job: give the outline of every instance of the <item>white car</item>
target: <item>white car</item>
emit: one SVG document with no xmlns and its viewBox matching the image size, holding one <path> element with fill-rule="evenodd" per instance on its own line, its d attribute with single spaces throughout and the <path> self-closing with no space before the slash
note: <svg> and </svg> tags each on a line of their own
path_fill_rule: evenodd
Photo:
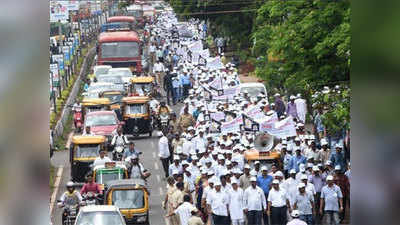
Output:
<svg viewBox="0 0 400 225">
<path fill-rule="evenodd" d="M 91 205 L 89 206 L 85 206 L 81 208 L 77 216 L 77 218 L 75 222 L 75 225 L 126 225 L 125 221 L 123 217 L 118 208 L 118 207 L 111 205 Z"/>
<path fill-rule="evenodd" d="M 107 74 L 108 72 L 112 67 L 108 65 L 96 65 L 98 66 L 94 66 L 94 68 L 93 68 L 95 76 L 98 77 L 98 75 Z"/>
<path fill-rule="evenodd" d="M 267 96 L 267 91 L 264 85 L 265 84 L 255 82 L 252 82 L 248 83 L 241 83 L 240 86 L 240 93 L 243 93 L 247 91 L 249 96 L 252 97 L 257 97 L 258 94 L 263 93 Z M 266 99 L 268 99 L 267 97 Z"/>
<path fill-rule="evenodd" d="M 130 80 L 133 76 L 131 70 L 128 68 L 111 68 L 108 72 L 107 74 L 114 75 L 118 75 L 122 77 L 122 79 L 126 84 L 130 82 Z"/>
</svg>

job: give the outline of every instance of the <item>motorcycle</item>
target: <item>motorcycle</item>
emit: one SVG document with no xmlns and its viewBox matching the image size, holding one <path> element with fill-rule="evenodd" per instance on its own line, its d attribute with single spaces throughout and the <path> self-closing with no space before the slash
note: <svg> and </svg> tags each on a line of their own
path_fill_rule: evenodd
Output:
<svg viewBox="0 0 400 225">
<path fill-rule="evenodd" d="M 83 124 L 82 116 L 82 112 L 81 109 L 77 109 L 79 110 L 74 110 L 74 124 L 75 128 L 78 133 L 81 133 Z"/>
<path fill-rule="evenodd" d="M 92 192 L 89 192 L 83 196 L 83 199 L 84 205 L 99 205 L 101 201 L 101 199 L 98 194 L 96 194 Z"/>
<path fill-rule="evenodd" d="M 59 206 L 65 210 L 63 210 L 62 219 L 62 224 L 65 225 L 74 225 L 79 209 L 79 205 L 73 205 L 63 204 L 59 202 Z"/>
<path fill-rule="evenodd" d="M 164 113 L 160 114 L 160 130 L 162 131 L 168 129 L 169 118 L 169 114 L 167 113 Z"/>
<path fill-rule="evenodd" d="M 122 161 L 122 160 L 124 153 L 125 149 L 124 151 L 124 146 L 116 146 L 114 149 L 112 155 L 113 153 L 113 160 L 116 161 Z"/>
</svg>

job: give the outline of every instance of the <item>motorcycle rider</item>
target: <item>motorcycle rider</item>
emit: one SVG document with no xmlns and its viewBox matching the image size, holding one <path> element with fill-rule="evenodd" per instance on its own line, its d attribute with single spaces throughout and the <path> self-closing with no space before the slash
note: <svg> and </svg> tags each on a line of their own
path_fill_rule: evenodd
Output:
<svg viewBox="0 0 400 225">
<path fill-rule="evenodd" d="M 87 177 L 87 183 L 84 184 L 80 191 L 80 193 L 82 196 L 87 194 L 89 192 L 93 192 L 94 194 L 98 194 L 102 195 L 103 193 L 103 192 L 100 187 L 100 185 L 95 182 L 92 174 L 88 174 Z"/>
<path fill-rule="evenodd" d="M 139 155 L 139 151 L 136 149 L 135 148 L 135 144 L 132 140 L 129 144 L 129 146 L 128 150 L 124 152 L 124 155 L 122 160 L 124 161 L 124 160 L 133 155 L 139 156 L 137 155 Z"/>
<path fill-rule="evenodd" d="M 139 161 L 138 157 L 136 155 L 132 155 L 132 156 L 127 158 L 126 161 L 130 161 L 131 164 L 130 169 L 130 177 L 131 179 L 140 178 L 145 180 L 145 179 L 151 175 L 143 166 Z"/>
<path fill-rule="evenodd" d="M 68 181 L 66 185 L 67 191 L 63 193 L 60 199 L 59 207 L 61 208 L 65 206 L 71 206 L 78 207 L 82 202 L 82 198 L 81 194 L 77 191 L 76 191 L 74 187 L 74 183 L 72 181 Z M 67 213 L 64 211 L 62 215 L 62 223 L 63 225 L 67 217 Z M 78 210 L 78 208 L 76 212 L 80 211 Z"/>
<path fill-rule="evenodd" d="M 120 127 L 118 127 L 117 132 L 113 137 L 112 141 L 111 142 L 111 146 L 113 146 L 114 147 L 113 156 L 115 159 L 115 153 L 116 155 L 115 149 L 118 147 L 122 147 L 122 149 L 129 143 L 127 138 L 126 136 L 122 134 L 122 128 Z"/>
<path fill-rule="evenodd" d="M 159 127 L 162 127 L 160 126 L 161 124 L 161 120 L 160 116 L 164 114 L 168 115 L 168 118 L 171 111 L 172 112 L 171 108 L 168 105 L 167 106 L 165 101 L 161 101 L 163 102 L 160 102 L 160 105 L 157 110 L 158 120 Z"/>
</svg>

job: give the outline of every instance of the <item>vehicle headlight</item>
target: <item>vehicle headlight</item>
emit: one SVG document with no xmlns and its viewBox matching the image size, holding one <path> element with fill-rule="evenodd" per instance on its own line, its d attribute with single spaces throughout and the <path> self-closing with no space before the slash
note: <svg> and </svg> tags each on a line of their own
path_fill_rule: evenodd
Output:
<svg viewBox="0 0 400 225">
<path fill-rule="evenodd" d="M 147 218 L 147 216 L 141 216 L 137 217 L 137 222 L 145 222 Z"/>
</svg>

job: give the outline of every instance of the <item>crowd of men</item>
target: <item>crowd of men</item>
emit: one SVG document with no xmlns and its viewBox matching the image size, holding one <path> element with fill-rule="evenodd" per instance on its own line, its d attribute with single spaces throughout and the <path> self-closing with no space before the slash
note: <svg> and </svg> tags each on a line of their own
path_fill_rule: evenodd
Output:
<svg viewBox="0 0 400 225">
<path fill-rule="evenodd" d="M 183 102 L 182 110 L 176 114 L 172 112 L 168 130 L 163 130 L 163 134 L 159 141 L 159 155 L 164 169 L 167 185 L 167 192 L 163 205 L 166 210 L 166 217 L 170 225 L 185 225 L 212 224 L 216 225 L 319 224 L 338 224 L 343 222 L 348 211 L 350 188 L 350 164 L 343 133 L 333 137 L 327 136 L 321 120 L 322 110 L 316 110 L 313 121 L 307 121 L 307 115 L 315 113 L 307 111 L 307 104 L 300 94 L 290 96 L 287 103 L 278 92 L 274 94 L 275 102 L 269 102 L 265 92 L 252 97 L 247 92 L 241 93 L 236 92 L 231 96 L 221 96 L 213 86 L 215 80 L 220 79 L 220 88 L 225 90 L 236 87 L 240 84 L 238 72 L 230 62 L 222 66 L 209 65 L 211 57 L 203 56 L 204 48 L 193 50 L 193 46 L 207 36 L 204 21 L 191 20 L 184 25 L 191 31 L 192 36 L 179 35 L 181 27 L 173 26 L 177 21 L 176 16 L 171 12 L 161 14 L 152 25 L 146 26 L 146 30 L 150 33 L 150 53 L 154 62 L 153 72 L 166 91 L 169 105 L 170 97 L 173 104 Z M 267 151 L 280 153 L 279 163 L 269 165 L 261 161 L 246 162 L 244 152 L 255 148 L 257 132 L 250 131 L 221 129 L 221 125 L 235 120 L 251 109 L 255 109 L 262 113 L 262 117 L 277 117 L 279 122 L 288 118 L 295 122 L 296 135 L 280 137 L 277 145 Z M 215 115 L 225 113 L 223 118 L 210 118 L 211 114 Z M 306 126 L 307 122 L 315 127 L 312 131 Z M 218 48 L 219 54 L 224 49 Z"/>
</svg>

